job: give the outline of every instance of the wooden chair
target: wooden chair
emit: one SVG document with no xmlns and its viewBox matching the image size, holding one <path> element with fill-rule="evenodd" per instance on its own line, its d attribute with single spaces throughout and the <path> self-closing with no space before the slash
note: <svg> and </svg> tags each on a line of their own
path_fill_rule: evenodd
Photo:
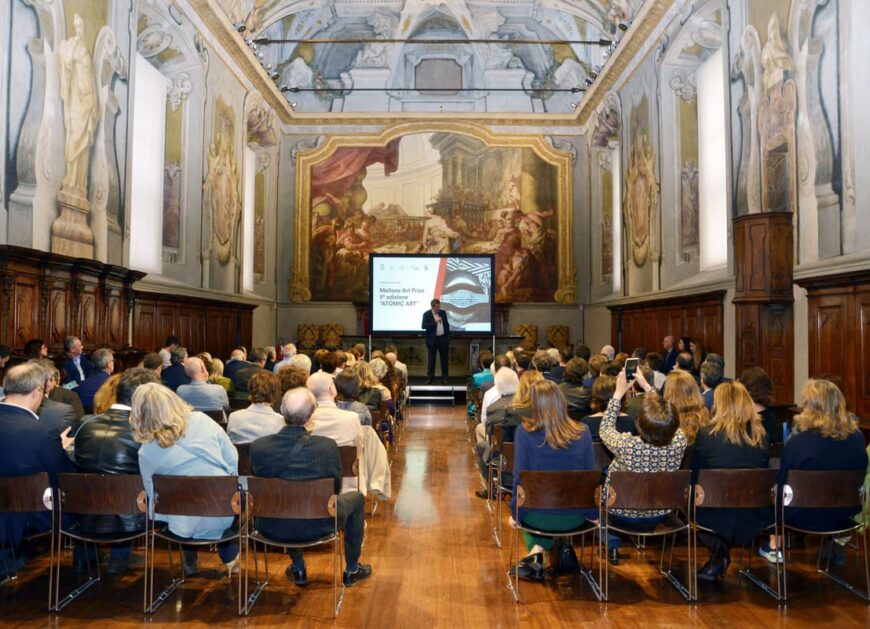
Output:
<svg viewBox="0 0 870 629">
<path fill-rule="evenodd" d="M 866 589 L 862 590 L 830 571 L 830 557 L 822 568 L 821 552 L 817 559 L 817 570 L 841 586 L 865 600 L 870 601 L 870 564 L 868 564 L 868 535 L 867 528 L 862 521 L 857 522 L 849 520 L 852 524 L 841 529 L 821 531 L 804 529 L 788 524 L 787 519 L 788 510 L 792 508 L 828 509 L 856 507 L 863 511 L 867 497 L 864 493 L 865 470 L 832 471 L 789 470 L 782 488 L 782 496 L 776 511 L 777 520 L 776 524 L 781 536 L 791 530 L 808 535 L 830 536 L 834 538 L 856 533 L 859 541 L 859 551 L 863 551 L 863 569 Z M 787 566 L 789 558 L 789 551 L 787 545 L 783 545 L 782 584 L 782 600 L 786 601 L 788 596 L 787 581 Z"/>
<path fill-rule="evenodd" d="M 697 597 L 697 537 L 699 531 L 714 532 L 698 523 L 697 508 L 722 509 L 748 509 L 771 508 L 776 492 L 778 471 L 774 469 L 701 469 L 694 487 L 694 497 L 691 520 L 693 543 L 696 550 L 693 575 L 695 592 Z M 744 577 L 776 599 L 780 599 L 779 583 L 777 578 L 777 586 L 774 590 L 750 569 L 755 550 L 753 541 L 745 564 L 743 550 L 741 546 L 738 574 Z"/>
<path fill-rule="evenodd" d="M 567 509 L 594 509 L 598 511 L 600 520 L 600 496 L 601 474 L 599 470 L 583 471 L 526 471 L 520 473 L 517 483 L 514 520 L 518 523 L 512 534 L 514 565 L 520 561 L 519 532 L 525 531 L 535 535 L 553 537 L 569 537 L 569 544 L 575 535 L 581 535 L 580 573 L 587 581 L 599 601 L 604 599 L 601 585 L 606 574 L 599 524 L 586 521 L 576 529 L 556 532 L 537 529 L 522 523 L 519 516 L 519 508 L 544 510 Z M 590 533 L 599 540 L 590 550 L 590 559 L 597 554 L 598 562 L 598 579 L 594 577 L 591 567 L 584 569 L 583 564 L 585 553 L 585 536 Z M 519 571 L 515 570 L 514 580 L 508 573 L 508 583 L 516 602 L 519 602 Z"/>
<path fill-rule="evenodd" d="M 39 535 L 50 535 L 51 543 L 51 553 L 53 557 L 55 540 L 53 533 L 56 522 L 53 493 L 47 472 L 41 472 L 33 475 L 14 477 L 0 477 L 0 514 L 19 514 L 39 512 L 50 512 L 51 527 L 46 532 Z M 0 551 L 4 560 L 3 568 L 9 582 L 17 580 L 18 576 L 16 567 L 17 563 L 14 545 L 10 542 L 11 565 L 6 561 L 5 543 L 0 539 Z M 50 571 L 49 576 L 49 608 L 51 608 L 54 582 Z"/>
<path fill-rule="evenodd" d="M 223 428 L 226 430 L 227 426 L 227 418 L 225 413 L 221 408 L 216 410 L 204 410 L 200 411 L 208 416 Z"/>
<path fill-rule="evenodd" d="M 503 500 L 505 495 L 511 495 L 513 492 L 513 477 L 512 473 L 514 458 L 514 443 L 505 441 L 494 442 L 494 457 L 496 452 L 498 457 L 497 481 L 496 486 L 496 521 L 493 532 L 497 547 L 501 548 L 501 541 L 503 526 L 503 520 L 501 514 Z"/>
<path fill-rule="evenodd" d="M 264 549 L 264 571 L 261 579 L 258 562 L 257 543 L 288 549 L 302 549 L 333 542 L 333 618 L 337 617 L 343 600 L 344 590 L 343 584 L 340 597 L 338 591 L 339 574 L 342 561 L 340 548 L 341 544 L 341 533 L 338 526 L 337 499 L 334 490 L 334 480 L 330 478 L 302 482 L 268 478 L 250 477 L 248 481 L 246 512 L 247 531 L 244 548 L 244 597 L 240 596 L 240 602 L 245 601 L 241 614 L 248 615 L 267 584 L 269 575 L 268 554 Z M 334 529 L 328 534 L 313 540 L 299 541 L 280 540 L 269 537 L 257 529 L 255 517 L 301 520 L 318 519 L 332 519 Z M 255 590 L 249 593 L 249 548 L 252 543 L 254 554 Z"/>
<path fill-rule="evenodd" d="M 86 551 L 88 577 L 86 581 L 61 598 L 59 592 L 62 543 L 64 537 L 83 543 L 86 550 L 89 543 L 94 545 L 107 543 L 132 542 L 138 539 L 146 539 L 148 534 L 148 518 L 142 517 L 142 528 L 131 532 L 107 533 L 86 533 L 74 522 L 64 523 L 63 514 L 88 515 L 134 515 L 145 514 L 147 510 L 147 500 L 141 477 L 137 475 L 125 475 L 62 473 L 58 475 L 58 498 L 57 509 L 59 526 L 57 534 L 56 553 L 51 556 L 50 569 L 54 575 L 55 588 L 54 599 L 50 604 L 50 611 L 59 612 L 91 587 L 102 579 L 98 560 L 93 567 Z M 144 604 L 147 608 L 148 575 L 146 570 L 143 592 Z M 146 566 L 148 559 L 148 548 L 146 543 Z"/>
<path fill-rule="evenodd" d="M 238 472 L 239 476 L 253 476 L 250 457 L 250 452 L 251 442 L 245 443 L 234 444 L 238 452 Z"/>
<path fill-rule="evenodd" d="M 690 511 L 691 489 L 691 470 L 678 471 L 641 473 L 623 471 L 611 472 L 605 500 L 606 508 L 603 519 L 605 524 L 605 540 L 611 530 L 643 539 L 662 536 L 663 542 L 660 564 L 660 572 L 689 601 L 695 600 L 694 583 L 694 550 L 691 534 L 688 538 L 688 567 L 687 586 L 680 582 L 671 570 L 677 533 L 689 530 L 689 523 L 680 519 L 674 512 L 668 520 L 649 530 L 611 525 L 610 515 L 611 509 L 652 510 L 683 510 L 687 515 Z M 672 541 L 667 570 L 664 565 L 668 535 Z M 605 563 L 604 599 L 608 598 L 607 573 L 610 567 Z"/>
<path fill-rule="evenodd" d="M 355 477 L 357 482 L 357 492 L 360 488 L 359 477 L 359 463 L 357 446 L 339 446 L 339 452 L 341 460 L 342 478 L 348 478 Z"/>
<path fill-rule="evenodd" d="M 211 539 L 194 539 L 177 536 L 168 529 L 155 526 L 154 518 L 155 514 L 182 516 L 211 517 L 228 517 L 241 515 L 241 499 L 238 476 L 220 476 L 214 477 L 153 475 L 153 499 L 151 507 L 150 540 L 150 551 L 145 556 L 151 560 L 147 566 L 149 585 L 146 603 L 146 613 L 154 613 L 186 579 L 182 560 L 180 578 L 176 577 L 172 555 L 172 544 L 185 545 L 203 546 L 236 540 L 241 545 L 243 530 L 242 522 L 228 529 L 220 537 Z M 155 545 L 158 538 L 165 540 L 168 544 L 171 581 L 154 599 L 154 569 Z M 241 579 L 239 579 L 239 614 L 244 609 L 241 597 Z"/>
<path fill-rule="evenodd" d="M 243 392 L 240 394 L 237 392 L 236 394 L 229 397 L 229 401 L 231 410 L 239 410 L 248 408 L 250 402 L 247 396 L 247 392 Z"/>
<path fill-rule="evenodd" d="M 613 456 L 607 449 L 602 442 L 598 441 L 599 442 L 593 442 L 593 451 L 595 459 L 595 465 L 597 469 L 602 470 L 612 462 Z"/>
</svg>

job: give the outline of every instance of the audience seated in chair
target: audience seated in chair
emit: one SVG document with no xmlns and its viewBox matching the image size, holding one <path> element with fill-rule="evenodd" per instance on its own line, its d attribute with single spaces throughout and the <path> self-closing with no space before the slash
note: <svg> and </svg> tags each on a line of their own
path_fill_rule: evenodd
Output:
<svg viewBox="0 0 870 629">
<path fill-rule="evenodd" d="M 705 360 L 700 366 L 699 371 L 701 386 L 701 396 L 707 409 L 711 410 L 713 406 L 714 395 L 714 391 L 722 381 L 723 375 L 722 367 L 718 362 Z"/>
<path fill-rule="evenodd" d="M 596 379 L 591 391 L 590 406 L 591 414 L 583 417 L 581 421 L 589 429 L 591 438 L 595 442 L 601 441 L 600 432 L 601 423 L 604 417 L 608 404 L 613 396 L 616 385 L 616 378 L 610 376 L 602 375 Z M 621 411 L 621 406 L 616 419 L 616 430 L 622 432 L 636 434 L 634 420 Z"/>
<path fill-rule="evenodd" d="M 381 393 L 381 401 L 386 403 L 390 414 L 393 415 L 396 409 L 395 404 L 399 390 L 399 378 L 394 369 L 391 368 L 383 358 L 377 358 L 373 357 L 370 363 L 372 373 L 378 381 L 377 387 Z"/>
<path fill-rule="evenodd" d="M 149 503 L 153 502 L 153 475 L 211 476 L 236 476 L 238 472 L 238 452 L 222 428 L 205 414 L 194 410 L 173 392 L 160 384 L 150 383 L 138 387 L 132 397 L 132 407 L 129 419 L 134 439 L 142 445 L 139 451 L 139 464 L 144 486 L 149 498 Z M 235 522 L 233 517 L 162 516 L 158 513 L 154 518 L 167 522 L 169 531 L 178 537 L 194 539 L 220 538 Z M 239 548 L 237 542 L 225 542 L 218 545 L 218 552 L 230 576 L 238 563 Z M 183 550 L 185 575 L 192 575 L 198 572 L 196 546 L 185 546 Z"/>
<path fill-rule="evenodd" d="M 153 371 L 142 368 L 132 368 L 121 374 L 116 389 L 116 401 L 110 408 L 101 413 L 88 417 L 77 430 L 75 437 L 75 462 L 77 470 L 81 473 L 135 475 L 140 475 L 138 453 L 140 445 L 134 440 L 129 420 L 133 393 L 139 386 L 150 383 L 159 383 L 160 379 Z M 106 516 L 90 515 L 79 516 L 79 526 L 83 533 L 90 535 L 125 533 L 133 533 L 144 529 L 146 517 L 142 514 L 138 516 L 110 515 Z M 108 574 L 120 574 L 125 571 L 131 558 L 132 544 L 128 542 L 115 545 L 112 549 L 107 570 Z"/>
<path fill-rule="evenodd" d="M 229 358 L 224 365 L 224 376 L 230 379 L 235 386 L 237 372 L 242 369 L 253 365 L 247 361 L 247 352 L 240 346 L 238 346 L 232 350 Z"/>
<path fill-rule="evenodd" d="M 173 391 L 177 391 L 178 387 L 190 383 L 190 378 L 185 372 L 184 363 L 188 356 L 186 348 L 180 346 L 173 349 L 170 354 L 171 363 L 169 367 L 164 366 L 161 374 L 161 378 L 164 384 Z"/>
<path fill-rule="evenodd" d="M 480 388 L 484 383 L 493 379 L 493 373 L 491 368 L 494 358 L 490 351 L 485 350 L 480 353 L 478 360 L 479 366 L 478 371 L 472 375 L 472 385 L 477 388 Z"/>
<path fill-rule="evenodd" d="M 709 423 L 710 417 L 709 412 L 699 391 L 694 378 L 688 372 L 680 370 L 673 370 L 666 378 L 662 394 L 665 400 L 674 406 L 679 416 L 680 426 L 689 446 L 693 444 L 700 428 Z"/>
<path fill-rule="evenodd" d="M 77 386 L 86 379 L 94 370 L 94 366 L 90 359 L 83 352 L 83 348 L 81 340 L 75 336 L 67 336 L 64 340 L 64 350 L 68 357 L 63 366 L 65 374 L 62 384 L 66 384 L 75 382 Z"/>
<path fill-rule="evenodd" d="M 267 370 L 261 370 L 253 375 L 248 382 L 248 399 L 252 404 L 247 408 L 234 411 L 229 416 L 227 424 L 227 433 L 233 443 L 249 443 L 261 437 L 274 434 L 283 428 L 284 424 L 283 417 L 274 411 L 273 406 L 276 400 L 280 398 L 280 386 L 279 379 L 274 374 Z"/>
<path fill-rule="evenodd" d="M 266 357 L 259 348 L 254 348 L 249 355 L 249 363 L 234 372 L 233 381 L 234 388 L 237 393 L 246 393 L 248 389 L 248 383 L 252 376 L 265 370 L 265 365 Z"/>
<path fill-rule="evenodd" d="M 315 398 L 317 406 L 313 412 L 312 423 L 314 434 L 331 438 L 340 446 L 360 445 L 361 441 L 361 427 L 358 416 L 355 412 L 338 408 L 334 400 L 337 394 L 334 379 L 328 373 L 315 373 L 308 378 L 306 386 L 311 391 Z"/>
<path fill-rule="evenodd" d="M 511 526 L 515 526 L 513 515 L 516 511 L 517 484 L 522 478 L 522 473 L 527 470 L 544 471 L 595 470 L 592 441 L 585 427 L 568 419 L 566 399 L 555 383 L 540 378 L 530 386 L 530 411 L 515 432 L 513 475 L 514 482 L 510 508 Z M 597 519 L 598 511 L 533 511 L 520 509 L 518 518 L 524 524 L 542 531 L 566 531 L 578 528 L 588 519 Z M 522 579 L 542 580 L 547 562 L 544 553 L 553 549 L 555 538 L 541 537 L 523 532 L 528 553 L 514 568 Z M 553 565 L 576 566 L 577 560 L 570 542 L 560 538 L 560 548 L 552 554 L 556 561 L 550 561 Z"/>
<path fill-rule="evenodd" d="M 553 369 L 558 366 L 558 359 L 553 357 L 553 356 L 548 350 L 538 350 L 533 356 L 533 363 L 535 367 L 541 374 L 544 378 L 558 384 L 562 379 L 552 372 Z"/>
<path fill-rule="evenodd" d="M 739 382 L 721 383 L 715 390 L 715 414 L 709 423 L 701 427 L 696 437 L 692 458 L 692 468 L 697 479 L 697 472 L 702 469 L 734 469 L 767 468 L 769 456 L 768 441 L 760 418 L 756 412 L 753 401 L 745 387 Z M 725 574 L 731 559 L 730 550 L 732 545 L 747 545 L 764 529 L 773 524 L 774 516 L 772 508 L 754 509 L 697 508 L 698 523 L 714 532 L 698 531 L 698 538 L 710 552 L 709 560 L 698 572 L 698 578 L 712 582 Z"/>
<path fill-rule="evenodd" d="M 52 486 L 56 488 L 58 472 L 74 472 L 74 466 L 63 449 L 73 441 L 68 437 L 69 429 L 59 434 L 54 426 L 39 421 L 36 412 L 42 402 L 45 383 L 47 375 L 43 367 L 35 363 L 27 363 L 7 368 L 3 383 L 5 398 L 0 405 L 0 476 L 7 477 L 25 476 L 42 472 L 48 472 Z M 7 556 L 0 559 L 0 571 L 9 566 L 9 571 L 13 572 L 22 565 L 11 566 L 12 552 L 20 543 L 26 531 L 37 533 L 49 531 L 52 523 L 51 512 L 45 511 L 31 514 L 0 514 L 0 537 L 5 543 Z"/>
<path fill-rule="evenodd" d="M 359 379 L 360 383 L 360 389 L 358 401 L 363 403 L 372 411 L 378 411 L 385 394 L 389 395 L 389 391 L 380 383 L 373 372 L 370 363 L 363 361 L 359 361 L 348 371 Z"/>
<path fill-rule="evenodd" d="M 773 384 L 767 373 L 761 367 L 754 366 L 743 369 L 740 375 L 740 381 L 747 389 L 754 403 L 756 411 L 760 416 L 770 444 L 782 443 L 784 439 L 782 423 L 778 419 L 774 409 L 770 408 L 773 404 Z"/>
<path fill-rule="evenodd" d="M 863 436 L 854 417 L 848 412 L 843 394 L 835 384 L 822 379 L 809 379 L 802 390 L 801 413 L 794 418 L 792 435 L 784 445 L 780 463 L 779 480 L 781 486 L 785 483 L 790 470 L 867 470 L 868 459 Z M 859 509 L 820 509 L 792 508 L 785 510 L 786 524 L 807 530 L 837 530 L 851 526 L 850 518 L 858 513 Z M 827 551 L 833 553 L 836 564 L 841 562 L 843 548 L 836 544 Z"/>
<path fill-rule="evenodd" d="M 189 380 L 188 384 L 180 385 L 177 389 L 178 396 L 198 411 L 217 411 L 221 410 L 225 413 L 229 411 L 230 406 L 226 389 L 218 384 L 208 382 L 209 374 L 203 360 L 198 357 L 188 357 L 184 363 L 184 371 Z"/>
<path fill-rule="evenodd" d="M 367 406 L 361 402 L 357 401 L 359 394 L 360 384 L 358 379 L 354 374 L 342 372 L 335 377 L 334 383 L 336 388 L 337 396 L 335 401 L 338 408 L 344 410 L 351 411 L 357 414 L 361 425 L 372 426 L 372 420 L 371 412 Z"/>
<path fill-rule="evenodd" d="M 95 351 L 92 357 L 95 369 L 93 373 L 80 384 L 76 391 L 81 399 L 82 405 L 86 412 L 92 412 L 94 401 L 94 396 L 98 390 L 114 371 L 114 355 L 111 349 L 102 348 Z"/>
<path fill-rule="evenodd" d="M 291 343 L 287 343 L 282 346 L 282 359 L 274 364 L 272 371 L 276 375 L 278 375 L 281 369 L 286 366 L 289 366 L 293 357 L 297 354 L 297 349 L 295 344 Z"/>
<path fill-rule="evenodd" d="M 349 587 L 371 575 L 371 566 L 359 563 L 364 533 L 364 497 L 357 491 L 340 493 L 342 484 L 341 465 L 338 446 L 333 439 L 309 433 L 314 418 L 316 402 L 314 395 L 308 389 L 296 388 L 285 393 L 281 406 L 286 425 L 276 434 L 258 439 L 251 446 L 250 455 L 252 468 L 255 476 L 297 481 L 304 481 L 333 478 L 335 483 L 335 493 L 339 494 L 337 504 L 338 526 L 344 531 L 345 567 L 342 584 Z M 289 541 L 302 541 L 319 538 L 332 530 L 333 520 L 281 520 L 262 518 L 256 524 L 260 531 L 272 538 Z M 306 565 L 302 551 L 290 550 L 291 563 L 286 570 L 287 577 L 298 586 L 308 585 Z M 312 378 L 332 380 L 327 374 L 313 374 Z"/>
<path fill-rule="evenodd" d="M 483 477 L 488 478 L 488 467 L 492 455 L 487 436 L 491 435 L 495 426 L 502 426 L 504 430 L 505 440 L 512 441 L 514 432 L 518 424 L 509 425 L 506 421 L 506 412 L 519 386 L 519 379 L 514 371 L 508 367 L 502 367 L 496 372 L 493 390 L 499 396 L 491 401 L 486 408 L 486 413 L 482 415 L 482 420 L 475 428 L 477 441 L 475 447 L 479 468 Z M 477 497 L 488 498 L 493 489 L 491 486 L 489 490 L 483 489 L 476 492 Z M 511 421 L 520 421 L 516 415 L 511 415 Z"/>
<path fill-rule="evenodd" d="M 579 358 L 572 358 L 564 365 L 562 381 L 558 384 L 566 399 L 569 411 L 580 417 L 588 415 L 590 411 L 591 389 L 582 383 L 588 371 L 588 365 L 585 359 Z"/>
<path fill-rule="evenodd" d="M 637 435 L 619 432 L 616 428 L 616 422 L 620 409 L 621 401 L 631 386 L 623 369 L 617 378 L 613 396 L 609 402 L 600 429 L 601 440 L 614 457 L 607 471 L 608 484 L 611 473 L 617 471 L 646 472 L 679 470 L 687 445 L 686 436 L 680 428 L 680 423 L 676 408 L 652 390 L 652 386 L 644 378 L 642 371 L 636 371 L 636 378 L 646 395 L 636 422 Z M 613 509 L 609 521 L 622 525 L 651 529 L 668 518 L 669 511 L 619 510 Z M 618 563 L 619 537 L 615 535 L 607 541 L 611 563 Z"/>
<path fill-rule="evenodd" d="M 142 361 L 139 366 L 154 372 L 159 377 L 161 376 L 163 368 L 163 359 L 157 352 L 150 352 L 144 356 Z"/>
<path fill-rule="evenodd" d="M 76 426 L 77 421 L 76 410 L 70 405 L 50 399 L 51 392 L 59 386 L 60 374 L 53 361 L 43 358 L 28 361 L 37 363 L 44 369 L 46 376 L 44 397 L 37 412 L 40 421 L 53 426 L 57 436 L 67 428 Z"/>
</svg>

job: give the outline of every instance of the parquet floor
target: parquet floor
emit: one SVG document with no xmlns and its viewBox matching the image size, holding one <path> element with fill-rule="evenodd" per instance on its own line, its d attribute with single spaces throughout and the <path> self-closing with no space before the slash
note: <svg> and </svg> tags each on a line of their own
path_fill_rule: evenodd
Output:
<svg viewBox="0 0 870 629">
<path fill-rule="evenodd" d="M 151 618 L 141 614 L 142 589 L 141 568 L 134 568 L 124 578 L 107 578 L 57 616 L 46 611 L 47 558 L 34 559 L 24 570 L 17 583 L 0 588 L 0 627 L 32 627 L 227 626 L 274 626 L 407 627 L 415 629 L 482 627 L 549 627 L 585 625 L 630 627 L 669 626 L 732 627 L 829 625 L 836 628 L 870 626 L 870 606 L 811 571 L 808 551 L 801 551 L 790 584 L 794 597 L 785 608 L 735 575 L 734 566 L 724 583 L 700 586 L 700 602 L 688 605 L 658 573 L 658 550 L 624 550 L 630 556 L 611 574 L 610 603 L 598 603 L 583 580 L 568 575 L 542 584 L 522 584 L 523 603 L 516 605 L 506 586 L 507 550 L 496 549 L 490 532 L 492 520 L 484 505 L 472 492 L 479 487 L 463 418 L 463 407 L 413 407 L 394 459 L 393 501 L 380 504 L 375 517 L 369 519 L 363 559 L 374 567 L 371 579 L 347 590 L 339 619 L 332 621 L 331 553 L 323 551 L 307 554 L 310 586 L 299 590 L 283 576 L 288 561 L 276 553 L 270 557 L 271 583 L 247 619 L 237 617 L 236 583 L 216 578 L 218 557 L 203 555 L 200 561 L 204 576 L 191 579 Z M 765 573 L 768 569 L 759 558 L 756 566 Z"/>
</svg>

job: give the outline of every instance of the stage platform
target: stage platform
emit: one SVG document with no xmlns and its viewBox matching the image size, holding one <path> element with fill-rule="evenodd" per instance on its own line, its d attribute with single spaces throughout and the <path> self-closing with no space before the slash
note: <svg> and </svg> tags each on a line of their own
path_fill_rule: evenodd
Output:
<svg viewBox="0 0 870 629">
<path fill-rule="evenodd" d="M 466 376 L 448 378 L 447 384 L 442 384 L 440 377 L 436 377 L 431 384 L 426 384 L 426 377 L 412 376 L 409 379 L 409 400 L 412 404 L 419 403 L 448 403 L 453 405 L 465 403 L 468 377 Z"/>
</svg>

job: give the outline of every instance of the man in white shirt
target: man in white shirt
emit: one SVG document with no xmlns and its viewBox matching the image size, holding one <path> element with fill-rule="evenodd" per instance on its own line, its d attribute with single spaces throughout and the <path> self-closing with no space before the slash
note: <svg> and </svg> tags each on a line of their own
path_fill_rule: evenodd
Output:
<svg viewBox="0 0 870 629">
<path fill-rule="evenodd" d="M 197 357 L 188 357 L 184 362 L 184 372 L 191 380 L 189 384 L 180 385 L 176 390 L 176 394 L 198 411 L 210 411 L 223 410 L 225 414 L 230 407 L 226 390 L 220 385 L 208 382 L 208 373 L 202 360 Z"/>
<path fill-rule="evenodd" d="M 170 367 L 171 363 L 171 352 L 179 346 L 180 342 L 178 338 L 174 336 L 169 336 L 166 340 L 165 346 L 159 350 L 158 354 L 159 354 L 163 361 L 163 367 L 166 368 Z"/>
<path fill-rule="evenodd" d="M 292 359 L 296 354 L 297 352 L 296 346 L 292 343 L 288 343 L 282 346 L 282 360 L 276 363 L 273 368 L 273 373 L 277 375 L 283 366 L 289 366 Z"/>
<path fill-rule="evenodd" d="M 332 438 L 339 447 L 360 444 L 361 425 L 358 416 L 355 412 L 339 409 L 334 401 L 337 394 L 333 377 L 326 373 L 318 372 L 309 377 L 305 385 L 313 394 L 317 402 L 317 407 L 314 412 L 311 420 L 313 427 L 312 434 Z"/>
</svg>

